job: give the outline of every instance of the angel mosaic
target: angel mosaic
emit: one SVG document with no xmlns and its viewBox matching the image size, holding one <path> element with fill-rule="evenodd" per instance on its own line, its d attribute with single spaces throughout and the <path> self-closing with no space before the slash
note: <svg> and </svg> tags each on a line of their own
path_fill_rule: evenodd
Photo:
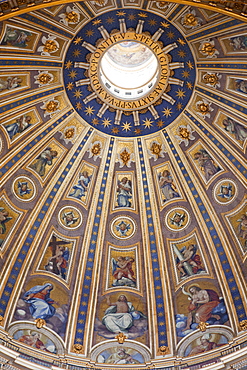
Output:
<svg viewBox="0 0 247 370">
<path fill-rule="evenodd" d="M 32 193 L 33 189 L 29 187 L 30 185 L 29 181 L 18 181 L 17 187 L 19 196 L 22 197 L 25 195 L 30 195 L 28 194 Z"/>
<path fill-rule="evenodd" d="M 23 81 L 24 80 L 20 77 L 16 76 L 2 76 L 0 79 L 0 92 L 13 90 L 21 86 L 21 85 Z"/>
<path fill-rule="evenodd" d="M 163 196 L 163 200 L 164 204 L 165 202 L 174 198 L 180 197 L 180 195 L 178 192 L 173 180 L 173 178 L 169 170 L 167 169 L 166 169 L 161 172 L 158 173 L 158 180 L 159 186 L 161 190 Z"/>
<path fill-rule="evenodd" d="M 2 42 L 1 40 L 1 45 L 6 45 L 21 48 L 25 48 L 29 45 L 28 44 L 31 39 L 30 38 L 32 35 L 32 33 L 26 30 L 21 29 L 14 27 L 12 27 L 8 25 L 6 28 L 6 30 Z"/>
<path fill-rule="evenodd" d="M 112 284 L 114 287 L 119 286 L 123 286 L 136 287 L 136 279 L 134 276 L 135 274 L 132 266 L 135 261 L 133 257 L 129 256 L 119 256 L 119 257 L 111 259 L 112 267 L 112 274 L 114 279 Z"/>
<path fill-rule="evenodd" d="M 242 214 L 238 220 L 237 219 L 238 224 L 237 229 L 237 233 L 239 237 L 239 238 L 243 239 L 243 245 L 246 250 L 247 250 L 247 212 L 243 214 Z"/>
<path fill-rule="evenodd" d="M 237 36 L 230 38 L 230 45 L 234 51 L 245 51 L 247 48 L 247 36 L 245 35 L 240 35 L 238 36 Z"/>
<path fill-rule="evenodd" d="M 45 150 L 44 149 L 32 164 L 31 162 L 30 168 L 32 168 L 36 173 L 42 177 L 44 177 L 47 172 L 47 167 L 52 166 L 53 164 L 54 159 L 58 156 L 58 152 L 51 147 L 47 147 Z"/>
<path fill-rule="evenodd" d="M 127 178 L 129 177 L 123 177 L 118 181 L 117 186 L 117 206 L 120 207 L 131 207 L 132 191 L 132 184 L 130 179 Z"/>
<path fill-rule="evenodd" d="M 176 268 L 178 269 L 180 276 L 181 279 L 187 277 L 206 272 L 201 257 L 200 252 L 198 249 L 198 245 L 194 244 L 195 243 L 191 243 L 186 245 L 185 245 L 180 248 L 175 244 L 172 244 L 173 251 L 176 256 Z"/>
<path fill-rule="evenodd" d="M 2 207 L 0 207 L 0 235 L 2 235 L 6 234 L 7 229 L 6 224 L 7 223 L 11 220 L 12 220 L 12 217 L 10 217 L 9 212 L 6 208 Z M 0 238 L 0 246 L 2 242 L 2 241 Z"/>
<path fill-rule="evenodd" d="M 128 232 L 131 228 L 131 224 L 129 223 L 127 223 L 123 220 L 122 220 L 117 224 L 115 226 L 116 230 L 118 233 L 119 234 L 124 237 L 129 235 L 127 235 Z"/>
<path fill-rule="evenodd" d="M 32 118 L 30 115 L 22 115 L 15 119 L 16 120 L 4 126 L 8 134 L 10 139 L 12 140 L 16 135 L 21 133 L 31 126 Z"/>
<path fill-rule="evenodd" d="M 71 241 L 61 240 L 60 240 L 54 235 L 53 235 L 51 240 L 50 241 L 44 258 L 43 261 L 47 260 L 46 261 L 43 267 L 43 269 L 49 272 L 51 272 L 59 276 L 66 281 L 68 269 L 70 263 L 71 247 Z"/>
<path fill-rule="evenodd" d="M 92 175 L 89 175 L 89 173 L 86 169 L 79 174 L 79 178 L 77 184 L 75 184 L 72 188 L 72 192 L 68 195 L 77 199 L 81 199 L 86 196 L 87 191 L 92 178 Z"/>
<path fill-rule="evenodd" d="M 229 180 L 222 180 L 224 181 L 220 181 L 216 186 L 214 190 L 214 196 L 216 200 L 219 203 L 223 204 L 227 204 L 232 201 L 235 197 L 237 193 L 237 189 L 235 184 L 233 181 Z"/>
<path fill-rule="evenodd" d="M 233 119 L 229 117 L 227 117 L 223 120 L 222 124 L 224 128 L 225 131 L 233 136 L 235 139 L 243 142 L 247 137 L 247 128 L 243 125 L 237 122 Z"/>
<path fill-rule="evenodd" d="M 201 144 L 197 144 L 190 152 L 190 154 L 200 174 L 205 182 L 207 183 L 218 173 L 222 170 L 222 169 L 217 162 L 211 155 L 208 150 L 204 148 Z"/>
</svg>

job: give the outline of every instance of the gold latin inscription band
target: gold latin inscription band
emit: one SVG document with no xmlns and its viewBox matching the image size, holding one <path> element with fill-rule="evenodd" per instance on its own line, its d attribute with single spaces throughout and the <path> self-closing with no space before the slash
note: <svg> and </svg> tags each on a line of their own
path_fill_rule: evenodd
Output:
<svg viewBox="0 0 247 370">
<path fill-rule="evenodd" d="M 103 102 L 114 108 L 123 110 L 137 110 L 145 108 L 150 105 L 155 103 L 158 100 L 165 90 L 168 84 L 168 80 L 170 73 L 168 62 L 169 62 L 168 55 L 163 52 L 159 44 L 155 42 L 148 36 L 144 34 L 137 34 L 133 32 L 128 32 L 124 33 L 116 33 L 109 38 L 101 42 L 101 43 L 91 56 L 90 60 L 89 73 L 90 82 L 92 88 Z M 121 100 L 116 98 L 107 91 L 101 83 L 99 76 L 99 63 L 104 52 L 112 45 L 118 42 L 129 40 L 140 42 L 149 47 L 155 54 L 158 60 L 160 69 L 158 80 L 149 94 L 138 100 Z"/>
</svg>

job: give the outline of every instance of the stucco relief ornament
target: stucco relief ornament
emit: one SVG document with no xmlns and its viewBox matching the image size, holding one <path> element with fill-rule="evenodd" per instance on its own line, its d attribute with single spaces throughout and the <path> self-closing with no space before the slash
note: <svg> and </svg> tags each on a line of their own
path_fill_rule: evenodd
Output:
<svg viewBox="0 0 247 370">
<path fill-rule="evenodd" d="M 125 334 L 124 336 L 124 332 L 123 334 L 122 332 L 118 334 L 115 338 L 117 339 L 118 343 L 123 344 L 125 340 L 126 338 L 127 340 L 127 336 Z"/>
<path fill-rule="evenodd" d="M 157 1 L 156 3 L 155 1 L 155 6 L 156 4 L 157 8 L 165 10 L 169 7 L 171 6 L 171 4 L 166 2 L 167 1 Z"/>
<path fill-rule="evenodd" d="M 35 320 L 36 326 L 39 330 L 40 329 L 45 325 L 46 325 L 46 321 L 44 319 L 38 318 L 36 319 Z"/>
<path fill-rule="evenodd" d="M 210 118 L 210 111 L 211 113 L 214 109 L 211 106 L 212 102 L 210 102 L 207 100 L 203 98 L 203 99 L 199 101 L 196 103 L 197 111 L 198 115 L 205 119 L 206 117 Z"/>
<path fill-rule="evenodd" d="M 217 56 L 219 53 L 219 51 L 215 48 L 215 44 L 214 40 L 208 39 L 201 41 L 199 49 L 200 53 L 204 55 L 207 58 L 217 58 Z"/>
<path fill-rule="evenodd" d="M 218 73 L 207 73 L 203 75 L 202 80 L 206 85 L 215 88 L 220 88 L 220 83 L 219 81 L 221 78 L 223 76 Z"/>
<path fill-rule="evenodd" d="M 54 98 L 46 101 L 43 101 L 43 106 L 42 104 L 41 109 L 45 110 L 44 115 L 44 117 L 48 116 L 52 117 L 52 116 L 60 111 L 59 106 L 60 106 L 60 102 Z"/>
<path fill-rule="evenodd" d="M 185 28 L 194 29 L 202 25 L 202 20 L 200 17 L 196 16 L 196 13 L 194 9 L 192 10 L 191 10 L 182 17 L 181 22 L 181 23 Z"/>
<path fill-rule="evenodd" d="M 76 354 L 82 354 L 83 352 L 83 346 L 80 344 L 74 344 L 73 349 Z"/>
<path fill-rule="evenodd" d="M 159 354 L 162 354 L 163 356 L 169 353 L 169 348 L 166 346 L 160 346 L 158 350 Z"/>
<path fill-rule="evenodd" d="M 197 329 L 198 329 L 203 332 L 206 331 L 206 330 L 209 325 L 208 323 L 204 322 L 201 321 L 201 323 L 200 321 L 197 327 Z"/>
<path fill-rule="evenodd" d="M 155 162 L 158 158 L 164 158 L 165 156 L 165 145 L 158 142 L 159 141 L 153 140 L 155 141 L 152 141 L 150 146 L 147 150 L 149 155 L 149 158 L 153 158 Z"/>
<path fill-rule="evenodd" d="M 35 76 L 34 75 L 35 81 L 34 83 L 39 85 L 39 87 L 48 85 L 53 82 L 54 78 L 54 76 L 50 73 L 47 71 L 38 71 L 39 74 Z"/>
<path fill-rule="evenodd" d="M 4 318 L 1 314 L 0 316 L 0 325 L 2 325 L 4 320 Z"/>
<path fill-rule="evenodd" d="M 191 134 L 194 132 L 189 124 L 187 125 L 182 125 L 178 126 L 176 131 L 177 133 L 175 136 L 179 143 L 180 145 L 183 141 L 186 147 L 187 145 L 188 147 L 190 139 L 191 140 L 195 140 L 195 137 Z"/>
<path fill-rule="evenodd" d="M 124 148 L 118 153 L 117 154 L 117 158 L 116 163 L 120 162 L 119 163 L 119 167 L 121 168 L 125 166 L 127 166 L 129 169 L 131 166 L 131 162 L 134 162 L 134 154 L 133 152 L 132 154 L 128 148 Z"/>
<path fill-rule="evenodd" d="M 93 158 L 94 161 L 98 160 L 96 159 L 102 157 L 102 151 L 103 147 L 101 142 L 99 141 L 95 141 L 89 145 L 89 147 L 87 151 L 89 154 L 88 153 L 88 158 Z"/>
<path fill-rule="evenodd" d="M 239 322 L 240 329 L 243 330 L 247 330 L 247 320 L 243 320 Z"/>
<path fill-rule="evenodd" d="M 76 127 L 74 126 L 66 126 L 62 132 L 61 131 L 61 136 L 60 138 L 64 140 L 67 145 L 68 143 L 73 141 L 76 138 L 77 134 Z"/>
<path fill-rule="evenodd" d="M 97 0 L 95 1 L 91 1 L 91 4 L 101 6 L 99 7 L 105 6 L 108 2 L 108 0 Z"/>
<path fill-rule="evenodd" d="M 70 24 L 78 24 L 80 20 L 80 14 L 76 7 L 75 6 L 72 8 L 69 6 L 66 7 L 66 12 L 59 15 L 60 19 L 60 22 L 66 25 L 67 26 Z"/>
<path fill-rule="evenodd" d="M 40 47 L 36 50 L 39 52 L 41 52 L 41 55 L 48 56 L 52 55 L 51 54 L 56 52 L 59 48 L 59 44 L 56 40 L 56 36 L 50 35 L 49 33 L 48 37 L 44 36 L 41 39 L 43 46 L 38 46 Z"/>
</svg>

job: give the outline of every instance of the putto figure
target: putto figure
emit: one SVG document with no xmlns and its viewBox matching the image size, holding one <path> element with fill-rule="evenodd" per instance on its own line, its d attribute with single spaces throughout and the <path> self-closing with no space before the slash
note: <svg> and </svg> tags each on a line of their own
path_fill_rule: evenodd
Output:
<svg viewBox="0 0 247 370">
<path fill-rule="evenodd" d="M 123 177 L 118 183 L 117 188 L 117 201 L 118 207 L 131 207 L 131 203 L 130 199 L 132 198 L 132 186 L 131 182 L 127 177 Z"/>
</svg>

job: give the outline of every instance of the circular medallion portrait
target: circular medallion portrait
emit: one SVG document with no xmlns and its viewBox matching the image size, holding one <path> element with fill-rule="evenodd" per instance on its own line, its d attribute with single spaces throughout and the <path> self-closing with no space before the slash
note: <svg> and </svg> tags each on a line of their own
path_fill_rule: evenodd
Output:
<svg viewBox="0 0 247 370">
<path fill-rule="evenodd" d="M 33 181 L 27 177 L 23 176 L 22 176 L 15 179 L 12 186 L 12 190 L 14 194 L 19 200 L 24 201 L 30 201 L 35 197 L 36 193 L 36 187 Z"/>
<path fill-rule="evenodd" d="M 132 237 L 135 234 L 136 230 L 136 225 L 135 221 L 131 218 L 126 216 L 121 216 L 114 218 L 111 222 L 110 227 L 110 231 L 114 238 L 121 239 L 128 239 Z"/>
<path fill-rule="evenodd" d="M 101 15 L 85 24 L 74 37 L 68 49 L 64 65 L 64 80 L 67 94 L 70 101 L 79 115 L 94 127 L 103 132 L 114 136 L 131 137 L 146 135 L 161 130 L 172 122 L 182 113 L 190 99 L 194 86 L 196 74 L 194 58 L 187 41 L 176 27 L 167 20 L 146 10 L 144 14 L 145 19 L 136 22 L 132 17 L 133 10 L 125 8 L 122 18 L 119 18 L 119 12 L 114 10 Z M 152 29 L 147 32 L 150 22 L 149 16 L 152 18 Z M 183 62 L 186 55 L 187 63 Z"/>
<path fill-rule="evenodd" d="M 188 211 L 184 208 L 174 208 L 167 213 L 165 217 L 165 226 L 169 229 L 173 231 L 180 231 L 186 228 L 188 225 L 190 221 L 190 217 Z"/>
<path fill-rule="evenodd" d="M 77 209 L 74 207 L 64 207 L 59 211 L 58 220 L 59 222 L 64 228 L 69 229 L 75 229 L 81 226 L 83 218 L 81 212 Z"/>
<path fill-rule="evenodd" d="M 216 201 L 221 204 L 228 204 L 234 200 L 237 194 L 237 189 L 236 185 L 232 180 L 228 179 L 224 179 L 224 180 L 219 181 L 215 186 L 213 190 L 213 194 Z"/>
</svg>

